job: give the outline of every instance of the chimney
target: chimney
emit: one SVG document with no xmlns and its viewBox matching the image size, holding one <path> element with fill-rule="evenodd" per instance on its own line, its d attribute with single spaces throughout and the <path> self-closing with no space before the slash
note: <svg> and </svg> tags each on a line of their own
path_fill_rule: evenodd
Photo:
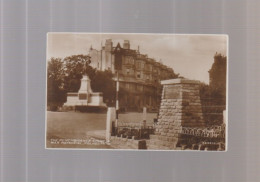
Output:
<svg viewBox="0 0 260 182">
<path fill-rule="evenodd" d="M 129 40 L 124 40 L 123 47 L 125 49 L 130 49 L 130 44 Z"/>
</svg>

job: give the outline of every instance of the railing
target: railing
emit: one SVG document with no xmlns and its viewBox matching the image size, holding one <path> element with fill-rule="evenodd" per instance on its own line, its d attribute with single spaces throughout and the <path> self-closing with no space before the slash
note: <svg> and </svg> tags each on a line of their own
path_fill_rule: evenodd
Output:
<svg viewBox="0 0 260 182">
<path fill-rule="evenodd" d="M 153 128 L 154 124 L 150 123 L 145 123 L 145 125 L 142 121 L 142 123 L 132 122 L 118 122 L 118 127 L 121 128 L 123 127 L 124 128 L 138 129 L 143 128 Z"/>
<path fill-rule="evenodd" d="M 209 150 L 225 150 L 225 142 L 226 144 L 225 133 L 226 129 L 224 124 L 220 125 L 203 128 L 196 128 L 186 127 L 182 127 L 182 131 L 180 133 L 182 136 L 183 141 L 181 144 L 181 146 L 191 147 L 191 149 L 202 150 L 205 148 Z"/>
<path fill-rule="evenodd" d="M 118 122 L 118 126 L 116 128 L 113 123 L 112 130 L 112 136 L 127 138 L 131 139 L 131 138 L 136 140 L 139 139 L 149 139 L 150 134 L 154 134 L 154 125 L 150 123 L 147 123 L 149 124 L 143 122 L 141 123 L 123 122 Z"/>
<path fill-rule="evenodd" d="M 222 144 L 224 145 L 225 141 L 225 133 L 226 129 L 225 124 L 221 124 L 223 125 L 218 125 L 207 127 L 202 128 L 190 127 L 182 127 L 182 131 L 178 134 L 182 135 L 181 139 L 185 139 L 186 142 L 183 143 L 187 145 L 188 146 L 197 145 L 201 145 L 210 147 L 210 146 Z M 155 124 L 151 123 L 122 122 L 118 122 L 118 126 L 116 128 L 113 123 L 112 136 L 115 136 L 125 138 L 138 140 L 143 139 L 150 139 L 150 135 L 154 135 L 155 128 Z M 222 150 L 224 150 L 224 147 L 222 147 Z"/>
<path fill-rule="evenodd" d="M 203 137 L 214 138 L 225 138 L 225 125 L 220 125 L 222 126 L 213 126 L 205 128 L 198 128 L 186 127 L 182 127 L 182 129 L 181 134 L 197 136 Z"/>
</svg>

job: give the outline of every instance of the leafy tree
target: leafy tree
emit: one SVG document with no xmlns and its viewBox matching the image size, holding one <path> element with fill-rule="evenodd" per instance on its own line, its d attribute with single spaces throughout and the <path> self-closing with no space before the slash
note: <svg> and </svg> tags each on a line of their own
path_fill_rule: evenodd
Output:
<svg viewBox="0 0 260 182">
<path fill-rule="evenodd" d="M 63 59 L 63 65 L 61 60 L 60 59 L 58 60 L 62 63 L 59 64 L 63 66 L 61 70 L 60 68 L 60 73 L 53 74 L 59 76 L 59 74 L 62 74 L 60 81 L 63 86 L 63 90 L 67 93 L 68 92 L 76 92 L 80 89 L 81 79 L 84 74 L 88 75 L 91 81 L 91 86 L 93 91 L 96 92 L 102 92 L 103 94 L 104 101 L 109 105 L 114 104 L 115 100 L 115 83 L 113 79 L 113 75 L 111 71 L 99 71 L 93 68 L 89 65 L 91 62 L 90 57 L 87 55 L 73 55 L 67 57 Z M 58 69 L 57 72 L 59 72 Z"/>
<path fill-rule="evenodd" d="M 48 93 L 47 97 L 48 102 L 48 106 L 54 106 L 55 108 L 62 105 L 66 100 L 66 92 L 77 92 L 80 87 L 82 75 L 86 74 L 90 77 L 92 90 L 95 92 L 102 92 L 104 100 L 108 105 L 114 105 L 115 101 L 116 87 L 115 82 L 113 79 L 113 75 L 111 71 L 98 71 L 90 66 L 90 57 L 86 55 L 75 55 L 64 58 L 63 60 L 60 58 L 52 58 L 48 63 L 48 78 L 47 85 Z M 54 108 L 50 110 L 55 110 Z"/>
<path fill-rule="evenodd" d="M 92 90 L 95 92 L 102 92 L 103 94 L 103 98 L 105 102 L 109 105 L 113 105 L 115 102 L 116 87 L 115 82 L 113 79 L 113 75 L 111 71 L 107 70 L 105 71 L 96 71 L 95 74 L 92 79 L 91 84 Z"/>
<path fill-rule="evenodd" d="M 65 73 L 65 77 L 64 82 L 65 90 L 68 92 L 76 92 L 79 90 L 80 86 L 80 81 L 81 79 L 83 74 L 87 74 L 90 78 L 91 79 L 94 77 L 95 73 L 95 69 L 94 69 L 89 65 L 91 61 L 89 56 L 87 55 L 73 55 L 65 58 L 64 61 L 65 69 L 64 67 Z"/>
<path fill-rule="evenodd" d="M 217 53 L 214 56 L 214 61 L 210 70 L 209 69 L 210 82 L 209 86 L 212 91 L 216 96 L 217 97 L 222 97 L 224 100 L 226 96 L 226 77 L 227 61 L 227 57 L 221 54 Z"/>
<path fill-rule="evenodd" d="M 51 59 L 48 63 L 48 68 L 47 72 L 48 76 L 47 81 L 47 91 L 48 89 L 47 96 L 47 102 L 48 106 L 53 105 L 57 106 L 62 104 L 65 101 L 66 97 L 66 93 L 64 89 L 64 75 L 65 77 L 64 66 L 62 60 L 59 58 L 51 58 Z"/>
</svg>

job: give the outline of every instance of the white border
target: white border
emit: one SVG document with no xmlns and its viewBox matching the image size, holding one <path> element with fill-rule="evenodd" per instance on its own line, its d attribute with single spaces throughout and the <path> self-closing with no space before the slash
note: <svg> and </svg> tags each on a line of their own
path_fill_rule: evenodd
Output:
<svg viewBox="0 0 260 182">
<path fill-rule="evenodd" d="M 227 34 L 185 34 L 171 33 L 173 34 L 165 33 L 106 33 L 86 32 L 47 32 L 46 37 L 46 59 L 45 57 L 46 65 L 46 71 L 45 80 L 46 84 L 45 93 L 45 149 L 50 150 L 88 150 L 109 151 L 131 151 L 138 152 L 142 151 L 147 152 L 177 152 L 203 152 L 216 153 L 214 152 L 226 153 L 228 150 L 228 128 L 229 114 L 228 110 L 229 106 L 228 102 L 229 98 L 229 87 L 228 89 L 229 83 L 229 35 Z M 131 35 L 135 34 L 142 35 L 192 35 L 197 36 L 195 35 L 206 36 L 226 36 L 227 46 L 227 50 L 226 55 L 227 59 L 226 78 L 226 129 L 226 133 L 225 150 L 223 151 L 219 151 L 189 150 L 163 150 L 135 149 L 105 149 L 85 148 L 47 148 L 47 142 L 46 138 L 47 134 L 47 74 L 48 62 L 47 58 L 48 44 L 48 34 L 95 34 L 102 35 L 106 34 L 111 35 L 118 35 L 122 34 L 127 35 Z"/>
</svg>

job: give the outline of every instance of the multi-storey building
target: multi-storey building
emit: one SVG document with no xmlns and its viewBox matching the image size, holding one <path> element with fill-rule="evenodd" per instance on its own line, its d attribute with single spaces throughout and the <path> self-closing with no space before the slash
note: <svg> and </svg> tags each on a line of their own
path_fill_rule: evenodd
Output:
<svg viewBox="0 0 260 182">
<path fill-rule="evenodd" d="M 173 69 L 166 66 L 161 63 L 154 60 L 146 55 L 142 54 L 137 50 L 130 49 L 130 42 L 124 39 L 123 48 L 119 43 L 114 47 L 111 39 L 107 39 L 105 45 L 106 46 L 101 46 L 101 50 L 97 50 L 90 47 L 89 54 L 91 58 L 91 66 L 99 70 L 111 70 L 115 75 L 114 79 L 116 80 L 118 75 L 120 85 L 119 100 L 119 104 L 121 109 L 130 110 L 141 110 L 145 105 L 150 111 L 158 109 L 160 103 L 161 95 L 161 88 L 160 81 L 167 79 L 176 78 L 178 75 L 174 73 Z"/>
</svg>

